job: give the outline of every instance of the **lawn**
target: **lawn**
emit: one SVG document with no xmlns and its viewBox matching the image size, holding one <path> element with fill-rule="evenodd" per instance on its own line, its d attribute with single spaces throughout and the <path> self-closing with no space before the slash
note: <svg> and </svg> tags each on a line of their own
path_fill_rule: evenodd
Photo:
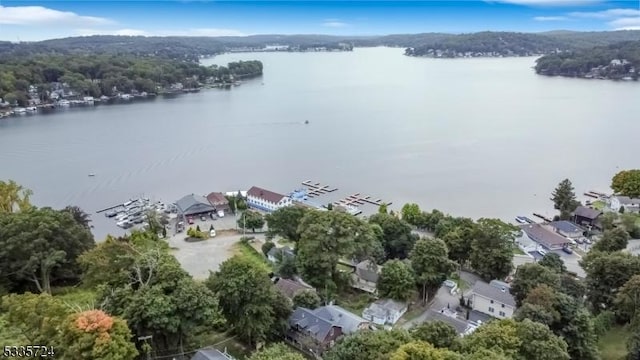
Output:
<svg viewBox="0 0 640 360">
<path fill-rule="evenodd" d="M 598 346 L 601 353 L 602 360 L 625 360 L 627 355 L 626 344 L 627 340 L 630 335 L 629 331 L 627 327 L 616 326 L 612 328 L 599 339 Z"/>
<path fill-rule="evenodd" d="M 336 300 L 336 304 L 358 315 L 360 315 L 365 308 L 371 303 L 376 300 L 371 294 L 363 292 L 358 291 L 354 289 L 349 289 L 343 291 L 339 293 Z"/>
<path fill-rule="evenodd" d="M 591 206 L 595 209 L 601 211 L 603 210 L 606 204 L 604 201 L 600 200 L 596 200 L 591 203 Z"/>
<path fill-rule="evenodd" d="M 234 250 L 235 254 L 245 257 L 252 260 L 258 265 L 264 268 L 268 272 L 273 271 L 272 266 L 263 255 L 262 253 L 257 251 L 251 244 L 244 242 L 239 242 L 234 245 Z"/>
</svg>

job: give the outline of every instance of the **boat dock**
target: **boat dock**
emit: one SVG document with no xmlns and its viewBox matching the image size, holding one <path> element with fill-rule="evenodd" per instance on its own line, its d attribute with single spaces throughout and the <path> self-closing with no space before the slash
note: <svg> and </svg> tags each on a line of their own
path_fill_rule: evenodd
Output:
<svg viewBox="0 0 640 360">
<path fill-rule="evenodd" d="M 593 193 L 589 192 L 585 192 L 584 194 L 585 196 L 598 199 L 599 197 L 599 196 Z"/>
<path fill-rule="evenodd" d="M 353 206 L 370 204 L 380 206 L 384 204 L 391 205 L 391 202 L 387 203 L 384 202 L 380 199 L 374 199 L 370 196 L 364 196 L 359 193 L 357 193 L 337 201 L 333 203 L 336 205 L 349 206 Z"/>
<path fill-rule="evenodd" d="M 339 189 L 334 187 L 333 188 L 328 185 L 323 185 L 320 183 L 315 183 L 310 180 L 307 180 L 302 182 L 302 186 L 303 185 L 308 188 L 307 196 L 312 198 L 332 192 L 336 191 Z"/>
<path fill-rule="evenodd" d="M 109 210 L 110 210 L 118 208 L 123 207 L 125 206 L 122 204 L 118 204 L 113 206 L 105 208 L 104 208 L 100 210 L 96 211 L 96 213 L 100 213 L 105 212 Z"/>
<path fill-rule="evenodd" d="M 537 213 L 533 213 L 533 216 L 537 217 L 547 222 L 552 222 L 553 220 L 546 217 L 542 215 Z"/>
</svg>

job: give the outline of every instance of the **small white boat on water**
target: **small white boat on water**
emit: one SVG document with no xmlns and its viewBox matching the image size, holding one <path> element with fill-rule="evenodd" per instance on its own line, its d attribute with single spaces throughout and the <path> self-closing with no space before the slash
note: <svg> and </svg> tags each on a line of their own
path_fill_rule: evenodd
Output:
<svg viewBox="0 0 640 360">
<path fill-rule="evenodd" d="M 20 108 L 16 108 L 13 110 L 15 114 L 26 114 L 27 111 L 26 108 L 24 108 L 18 107 Z"/>
<path fill-rule="evenodd" d="M 30 113 L 37 112 L 38 109 L 36 108 L 38 107 L 33 106 L 25 108 L 27 112 L 32 112 Z"/>
<path fill-rule="evenodd" d="M 57 105 L 63 107 L 67 107 L 71 105 L 71 102 L 68 100 L 61 100 L 57 102 Z"/>
<path fill-rule="evenodd" d="M 88 175 L 89 177 L 93 177 L 96 175 L 93 173 L 89 173 Z"/>
</svg>

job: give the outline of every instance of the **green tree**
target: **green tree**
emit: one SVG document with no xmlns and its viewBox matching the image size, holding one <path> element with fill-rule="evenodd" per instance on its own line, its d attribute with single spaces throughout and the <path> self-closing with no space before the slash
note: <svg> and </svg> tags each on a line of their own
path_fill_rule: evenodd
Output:
<svg viewBox="0 0 640 360">
<path fill-rule="evenodd" d="M 401 210 L 401 218 L 406 222 L 412 225 L 417 226 L 419 223 L 420 216 L 422 215 L 422 212 L 417 204 L 413 203 L 408 203 L 403 206 Z"/>
<path fill-rule="evenodd" d="M 617 291 L 634 275 L 640 273 L 640 258 L 631 254 L 621 252 L 605 253 L 591 250 L 581 261 L 580 264 L 585 271 L 586 276 L 587 298 L 595 312 L 604 309 L 610 309 L 613 305 Z"/>
<path fill-rule="evenodd" d="M 295 307 L 302 307 L 310 309 L 315 309 L 321 305 L 321 300 L 317 293 L 313 290 L 304 290 L 297 292 L 294 296 L 292 300 Z"/>
<path fill-rule="evenodd" d="M 549 269 L 558 274 L 562 274 L 566 271 L 566 267 L 561 257 L 556 253 L 546 253 L 543 257 L 538 263 L 540 265 Z"/>
<path fill-rule="evenodd" d="M 234 256 L 221 264 L 218 272 L 211 275 L 207 281 L 207 286 L 218 296 L 221 309 L 226 319 L 233 327 L 235 333 L 242 339 L 253 345 L 266 341 L 283 332 L 286 328 L 286 320 L 291 311 L 288 301 L 282 299 L 281 295 L 277 292 L 264 268 L 244 257 Z M 286 309 L 281 308 L 286 303 Z"/>
<path fill-rule="evenodd" d="M 87 228 L 90 228 L 90 215 L 85 212 L 80 208 L 77 206 L 68 206 L 63 209 L 63 210 L 69 213 L 79 225 L 81 225 Z"/>
<path fill-rule="evenodd" d="M 241 217 L 237 220 L 237 224 L 239 228 L 246 229 L 251 229 L 255 234 L 256 229 L 260 229 L 264 226 L 265 222 L 263 216 L 259 212 L 251 210 L 246 210 L 242 212 Z"/>
<path fill-rule="evenodd" d="M 637 319 L 637 315 L 640 308 L 640 275 L 634 275 L 619 289 L 614 303 L 616 312 L 620 318 L 626 321 Z"/>
<path fill-rule="evenodd" d="M 560 282 L 561 280 L 560 291 L 574 298 L 578 301 L 582 302 L 584 297 L 586 294 L 586 286 L 584 282 L 580 279 L 572 275 L 566 273 L 561 275 Z"/>
<path fill-rule="evenodd" d="M 397 349 L 402 345 L 412 341 L 410 334 L 405 330 L 393 329 L 389 331 L 359 332 L 345 337 L 338 341 L 339 342 L 322 357 L 326 360 L 350 360 L 373 359 L 385 359 L 389 354 Z"/>
<path fill-rule="evenodd" d="M 412 234 L 410 225 L 404 221 L 386 213 L 379 213 L 370 216 L 369 221 L 370 223 L 379 225 L 383 230 L 382 243 L 385 253 L 386 259 L 402 259 L 406 258 L 413 247 L 418 237 L 417 235 Z"/>
<path fill-rule="evenodd" d="M 402 301 L 408 301 L 411 297 L 416 284 L 412 271 L 411 265 L 404 261 L 395 259 L 397 260 L 388 260 L 382 267 L 377 284 L 378 295 L 384 298 L 389 298 Z"/>
<path fill-rule="evenodd" d="M 252 354 L 247 360 L 305 360 L 305 358 L 300 354 L 296 352 L 286 345 L 281 343 L 275 343 L 277 344 L 272 344 Z"/>
<path fill-rule="evenodd" d="M 570 360 L 571 358 L 568 352 L 567 344 L 561 337 L 557 336 L 545 325 L 526 319 L 516 324 L 518 338 L 522 340 L 518 353 L 518 359 L 525 360 Z"/>
<path fill-rule="evenodd" d="M 336 290 L 339 274 L 337 267 L 338 262 L 342 257 L 359 260 L 365 260 L 379 244 L 370 225 L 359 219 L 349 214 L 335 211 L 310 211 L 303 219 L 300 225 L 301 235 L 297 248 L 296 258 L 300 274 L 305 281 L 318 289 L 322 289 L 328 292 Z"/>
<path fill-rule="evenodd" d="M 401 346 L 394 352 L 390 355 L 390 360 L 458 360 L 462 360 L 463 356 L 462 355 L 446 349 L 439 349 L 434 347 L 433 345 L 426 342 L 418 341 L 414 341 Z"/>
<path fill-rule="evenodd" d="M 627 345 L 626 343 L 628 353 L 626 359 L 627 360 L 636 360 L 640 358 L 640 328 L 636 327 L 632 327 L 632 331 L 631 335 L 627 341 Z"/>
<path fill-rule="evenodd" d="M 630 237 L 626 230 L 622 228 L 614 228 L 604 232 L 600 240 L 595 243 L 592 248 L 593 251 L 614 252 L 626 249 Z"/>
<path fill-rule="evenodd" d="M 531 263 L 520 266 L 517 270 L 511 285 L 510 291 L 516 301 L 517 305 L 520 306 L 531 290 L 542 284 L 547 285 L 552 288 L 557 289 L 560 284 L 560 276 L 552 270 L 546 267 L 536 263 Z"/>
<path fill-rule="evenodd" d="M 479 327 L 472 333 L 462 339 L 462 348 L 465 353 L 475 353 L 484 349 L 495 350 L 502 353 L 511 359 L 516 358 L 523 340 L 518 337 L 516 322 L 512 320 L 497 320 L 486 323 Z"/>
<path fill-rule="evenodd" d="M 0 214 L 0 272 L 8 275 L 10 289 L 17 292 L 31 289 L 33 285 L 37 291 L 50 293 L 51 284 L 63 280 L 68 281 L 79 280 L 80 272 L 75 260 L 84 251 L 94 246 L 93 236 L 87 228 L 77 223 L 70 213 L 63 211 L 58 211 L 47 208 L 33 209 L 16 213 L 8 213 Z"/>
<path fill-rule="evenodd" d="M 618 220 L 619 215 L 617 213 L 613 212 L 607 212 L 600 216 L 600 223 L 603 230 L 610 230 L 614 228 L 615 228 L 615 224 Z"/>
<path fill-rule="evenodd" d="M 436 321 L 431 321 L 425 322 L 414 327 L 410 330 L 411 334 L 414 339 L 427 342 L 438 348 L 453 348 L 458 340 L 458 334 L 455 328 L 447 323 L 438 320 Z"/>
<path fill-rule="evenodd" d="M 420 239 L 415 245 L 409 256 L 414 274 L 417 281 L 421 288 L 421 297 L 425 303 L 434 296 L 437 291 L 450 274 L 455 268 L 455 263 L 449 260 L 446 245 L 442 240 L 436 239 Z"/>
<path fill-rule="evenodd" d="M 470 219 L 462 218 L 458 218 L 454 221 L 452 230 L 443 235 L 442 238 L 446 245 L 449 251 L 449 255 L 450 259 L 456 261 L 461 267 L 469 260 L 472 249 L 472 243 L 476 233 L 476 224 Z"/>
<path fill-rule="evenodd" d="M 25 211 L 31 208 L 30 198 L 33 193 L 32 191 L 23 187 L 12 180 L 7 181 L 9 182 L 0 181 L 0 214 L 5 213 L 12 213 L 18 211 Z"/>
<path fill-rule="evenodd" d="M 60 346 L 59 335 L 60 326 L 69 314 L 69 309 L 59 299 L 55 298 L 48 294 L 38 294 L 26 293 L 24 294 L 11 294 L 2 298 L 2 311 L 6 314 L 6 318 L 11 328 L 17 329 L 20 334 L 32 344 L 46 344 L 49 346 Z"/>
<path fill-rule="evenodd" d="M 611 187 L 617 194 L 623 195 L 631 197 L 640 197 L 640 169 L 633 169 L 631 170 L 624 170 L 619 172 L 612 178 L 612 182 Z"/>
<path fill-rule="evenodd" d="M 63 345 L 61 349 L 65 359 L 76 360 L 90 359 L 101 360 L 131 360 L 136 359 L 138 352 L 135 346 L 131 341 L 132 335 L 125 321 L 116 317 L 112 317 L 100 310 L 90 310 L 71 315 L 62 325 L 61 341 Z"/>
<path fill-rule="evenodd" d="M 486 280 L 501 279 L 505 277 L 511 272 L 512 267 L 513 250 L 515 235 L 517 228 L 513 226 L 496 219 L 483 219 L 478 220 L 475 236 L 471 246 L 471 254 L 470 259 L 471 265 L 476 271 L 480 275 Z"/>
<path fill-rule="evenodd" d="M 278 263 L 276 268 L 276 272 L 279 276 L 287 279 L 291 279 L 298 274 L 296 262 L 295 257 L 288 256 L 284 256 Z"/>
<path fill-rule="evenodd" d="M 267 237 L 272 238 L 277 235 L 296 243 L 300 240 L 300 234 L 298 230 L 300 223 L 309 210 L 300 206 L 290 206 L 281 208 L 265 216 L 265 218 L 268 228 Z"/>
<path fill-rule="evenodd" d="M 384 203 L 383 203 L 379 206 L 378 211 L 378 213 L 383 214 L 388 214 L 388 205 Z"/>
<path fill-rule="evenodd" d="M 576 209 L 579 203 L 576 198 L 573 185 L 569 179 L 564 179 L 566 180 L 561 181 L 552 194 L 551 202 L 553 201 L 555 209 L 560 211 L 560 220 L 567 220 L 571 217 L 571 213 Z"/>
</svg>

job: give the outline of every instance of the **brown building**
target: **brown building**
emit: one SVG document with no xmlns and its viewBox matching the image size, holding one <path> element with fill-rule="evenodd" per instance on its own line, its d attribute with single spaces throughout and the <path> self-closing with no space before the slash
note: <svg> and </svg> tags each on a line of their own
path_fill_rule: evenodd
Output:
<svg viewBox="0 0 640 360">
<path fill-rule="evenodd" d="M 229 203 L 224 194 L 219 192 L 212 192 L 207 196 L 207 200 L 211 203 L 211 205 L 215 207 L 216 211 L 220 211 L 229 212 L 230 208 Z"/>
</svg>

